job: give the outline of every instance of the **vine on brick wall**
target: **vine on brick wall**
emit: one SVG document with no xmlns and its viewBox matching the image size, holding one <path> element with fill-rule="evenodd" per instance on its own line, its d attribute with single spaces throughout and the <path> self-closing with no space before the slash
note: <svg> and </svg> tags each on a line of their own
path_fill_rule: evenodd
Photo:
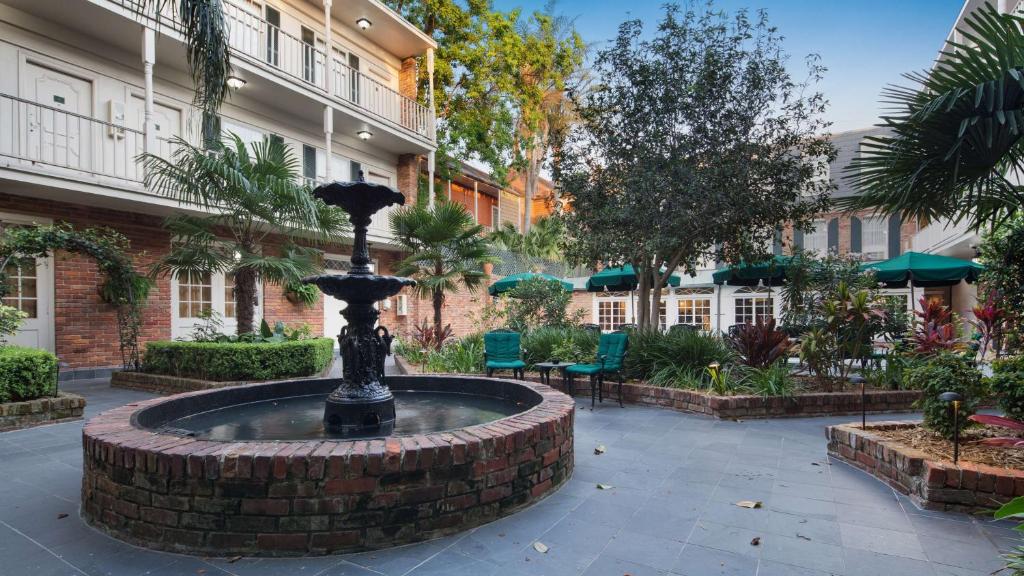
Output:
<svg viewBox="0 0 1024 576">
<path fill-rule="evenodd" d="M 78 231 L 66 223 L 42 227 L 8 227 L 0 235 L 0 298 L 7 296 L 10 286 L 7 281 L 7 270 L 9 265 L 23 259 L 48 257 L 54 250 L 63 250 L 88 256 L 95 260 L 104 278 L 98 290 L 103 301 L 115 307 L 117 313 L 120 351 L 125 370 L 139 370 L 141 366 L 138 342 L 141 328 L 141 313 L 151 286 L 150 280 L 136 272 L 128 255 L 129 245 L 128 239 L 116 231 L 106 228 L 89 228 Z"/>
</svg>

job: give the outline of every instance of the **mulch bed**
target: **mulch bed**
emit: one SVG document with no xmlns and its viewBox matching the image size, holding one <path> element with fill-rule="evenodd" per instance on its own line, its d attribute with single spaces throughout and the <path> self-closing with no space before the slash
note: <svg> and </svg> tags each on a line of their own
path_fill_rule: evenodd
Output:
<svg viewBox="0 0 1024 576">
<path fill-rule="evenodd" d="M 985 446 L 975 443 L 981 439 L 994 437 L 1019 436 L 1010 430 L 991 427 L 976 427 L 962 431 L 959 457 L 961 461 L 1006 468 L 1024 469 L 1024 448 L 1012 448 Z M 930 457 L 941 460 L 953 460 L 953 443 L 937 433 L 919 426 L 885 430 L 877 429 L 871 431 L 873 433 L 884 438 L 924 452 Z"/>
</svg>

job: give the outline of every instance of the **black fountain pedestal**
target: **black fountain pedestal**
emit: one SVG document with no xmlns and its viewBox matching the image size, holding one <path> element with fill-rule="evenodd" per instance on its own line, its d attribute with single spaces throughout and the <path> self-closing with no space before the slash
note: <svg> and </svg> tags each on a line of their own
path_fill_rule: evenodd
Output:
<svg viewBox="0 0 1024 576">
<path fill-rule="evenodd" d="M 327 204 L 341 207 L 348 215 L 354 229 L 354 241 L 351 272 L 345 275 L 323 275 L 304 278 L 303 282 L 317 285 L 325 294 L 349 303 L 342 313 L 348 323 L 338 336 L 343 366 L 342 384 L 330 394 L 325 405 L 324 425 L 329 432 L 342 436 L 376 433 L 389 434 L 394 427 L 395 417 L 394 397 L 385 382 L 384 371 L 385 359 L 389 355 L 392 338 L 385 326 L 376 326 L 379 313 L 373 304 L 398 293 L 404 287 L 416 284 L 412 279 L 372 274 L 369 268 L 369 256 L 366 235 L 373 214 L 387 206 L 404 204 L 404 196 L 388 187 L 364 182 L 361 173 L 359 182 L 337 182 L 318 187 L 313 194 Z"/>
</svg>

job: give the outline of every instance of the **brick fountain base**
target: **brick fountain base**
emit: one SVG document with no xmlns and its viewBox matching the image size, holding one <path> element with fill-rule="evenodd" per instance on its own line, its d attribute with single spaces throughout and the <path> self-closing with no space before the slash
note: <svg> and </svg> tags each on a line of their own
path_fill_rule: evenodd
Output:
<svg viewBox="0 0 1024 576">
<path fill-rule="evenodd" d="M 464 377 L 403 376 L 388 379 L 392 388 L 404 390 L 440 390 L 453 383 L 472 386 L 477 393 L 534 400 L 527 411 L 482 425 L 423 435 L 356 440 L 218 442 L 190 438 L 145 428 L 138 423 L 142 410 L 164 410 L 174 402 L 203 403 L 207 396 L 251 387 L 194 392 L 132 404 L 97 415 L 83 429 L 84 465 L 82 514 L 86 521 L 120 539 L 150 548 L 201 555 L 316 555 L 376 549 L 440 537 L 495 520 L 545 497 L 570 477 L 573 467 L 573 401 L 563 394 L 536 383 Z M 254 385 L 294 387 L 325 380 Z"/>
</svg>

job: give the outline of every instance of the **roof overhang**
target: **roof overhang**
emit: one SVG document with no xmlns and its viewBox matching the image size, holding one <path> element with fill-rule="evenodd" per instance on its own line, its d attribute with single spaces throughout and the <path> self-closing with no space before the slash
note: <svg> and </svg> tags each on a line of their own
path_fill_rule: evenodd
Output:
<svg viewBox="0 0 1024 576">
<path fill-rule="evenodd" d="M 332 17 L 364 36 L 370 41 L 402 59 L 423 55 L 428 49 L 436 48 L 437 44 L 431 37 L 413 25 L 396 12 L 378 0 L 333 0 L 331 7 Z M 362 18 L 367 18 L 373 25 L 365 30 L 360 30 L 355 23 Z"/>
</svg>

